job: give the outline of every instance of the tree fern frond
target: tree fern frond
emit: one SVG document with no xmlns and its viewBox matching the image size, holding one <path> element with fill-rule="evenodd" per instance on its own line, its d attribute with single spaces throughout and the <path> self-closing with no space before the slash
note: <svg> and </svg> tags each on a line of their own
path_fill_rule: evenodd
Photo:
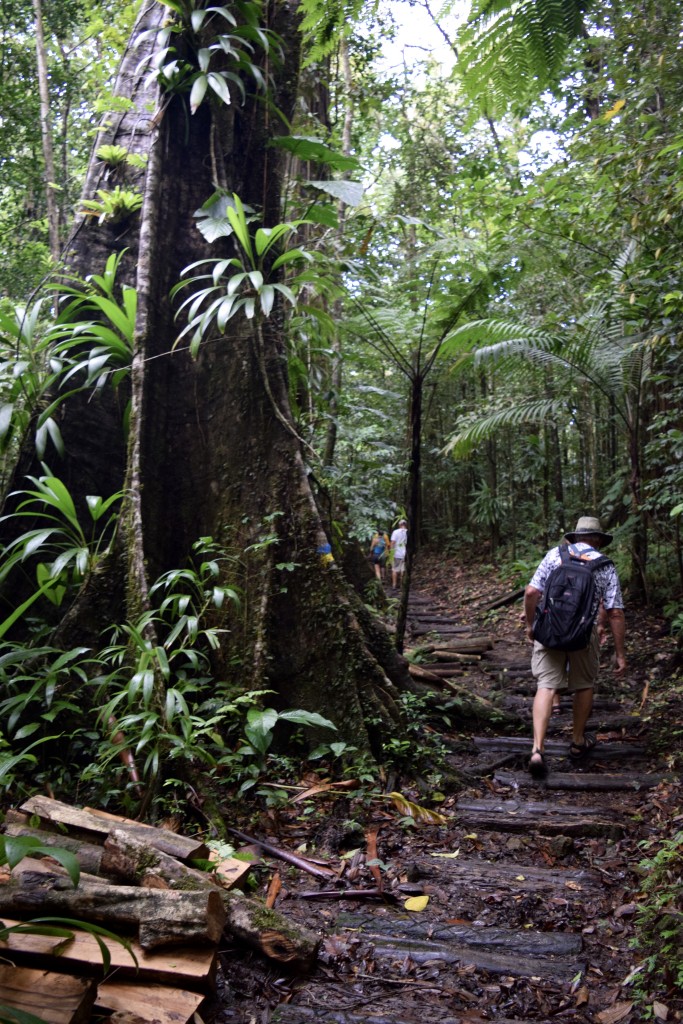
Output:
<svg viewBox="0 0 683 1024">
<path fill-rule="evenodd" d="M 460 65 L 466 90 L 474 100 L 486 95 L 498 109 L 503 109 L 522 95 L 538 95 L 542 89 L 560 75 L 564 58 L 570 43 L 582 33 L 584 15 L 590 5 L 589 0 L 480 0 L 475 3 L 469 21 L 459 36 Z"/>
<path fill-rule="evenodd" d="M 303 17 L 300 28 L 305 37 L 306 55 L 305 62 L 308 64 L 317 62 L 334 53 L 342 36 L 348 35 L 366 5 L 364 0 L 301 0 L 300 6 L 303 13 Z"/>
<path fill-rule="evenodd" d="M 488 346 L 498 341 L 504 341 L 513 340 L 519 337 L 524 337 L 529 342 L 541 344 L 548 338 L 547 332 L 540 329 L 521 324 L 517 322 L 501 319 L 482 319 L 470 321 L 456 328 L 448 334 L 443 343 L 442 354 L 446 356 L 462 353 L 484 343 Z"/>
<path fill-rule="evenodd" d="M 566 400 L 561 398 L 525 402 L 492 412 L 480 418 L 474 423 L 462 429 L 452 436 L 443 450 L 445 454 L 451 454 L 456 458 L 465 458 L 482 441 L 489 439 L 499 430 L 505 427 L 514 427 L 524 424 L 538 424 L 556 416 L 566 408 Z"/>
</svg>

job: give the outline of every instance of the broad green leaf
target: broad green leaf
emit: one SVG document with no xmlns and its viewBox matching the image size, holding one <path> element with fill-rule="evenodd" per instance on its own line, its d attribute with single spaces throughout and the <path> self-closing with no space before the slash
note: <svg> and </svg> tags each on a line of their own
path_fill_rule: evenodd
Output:
<svg viewBox="0 0 683 1024">
<path fill-rule="evenodd" d="M 279 716 L 281 719 L 299 724 L 325 728 L 337 731 L 337 728 L 334 723 L 317 713 L 299 709 L 281 712 Z"/>
<path fill-rule="evenodd" d="M 340 201 L 346 204 L 354 207 L 358 206 L 362 202 L 364 194 L 363 183 L 343 180 L 333 181 L 317 180 L 319 181 L 308 181 L 306 184 L 310 185 L 333 196 Z"/>
<path fill-rule="evenodd" d="M 11 426 L 14 409 L 14 404 L 5 403 L 0 408 L 0 440 L 4 438 Z"/>
<path fill-rule="evenodd" d="M 299 160 L 325 164 L 340 171 L 353 170 L 359 168 L 359 161 L 354 157 L 345 155 L 332 149 L 323 142 L 315 138 L 303 136 L 283 136 L 272 140 L 271 144 L 295 155 Z"/>
<path fill-rule="evenodd" d="M 269 316 L 273 308 L 275 295 L 275 289 L 270 285 L 264 285 L 260 291 L 260 299 L 261 309 L 265 317 Z"/>
<path fill-rule="evenodd" d="M 231 98 L 228 84 L 223 74 L 214 72 L 210 72 L 207 77 L 208 84 L 210 87 L 223 102 L 225 105 L 231 105 Z"/>
<path fill-rule="evenodd" d="M 208 80 L 206 75 L 200 73 L 194 81 L 190 94 L 190 105 L 191 113 L 194 114 L 202 102 L 206 93 L 208 86 Z"/>
</svg>

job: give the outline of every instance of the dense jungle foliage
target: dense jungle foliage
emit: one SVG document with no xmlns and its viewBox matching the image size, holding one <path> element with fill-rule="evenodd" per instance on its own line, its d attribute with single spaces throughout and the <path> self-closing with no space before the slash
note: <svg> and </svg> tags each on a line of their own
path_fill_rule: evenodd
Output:
<svg viewBox="0 0 683 1024">
<path fill-rule="evenodd" d="M 491 565 L 507 580 L 524 583 L 541 550 L 585 513 L 598 514 L 615 538 L 615 560 L 630 601 L 663 609 L 673 635 L 683 635 L 683 287 L 683 67 L 678 0 L 624 4 L 605 0 L 445 3 L 439 11 L 418 3 L 268 4 L 253 0 L 210 6 L 198 0 L 77 0 L 5 0 L 0 13 L 0 475 L 5 498 L 0 571 L 0 784 L 14 795 L 48 785 L 143 813 L 173 808 L 197 765 L 244 796 L 262 780 L 277 727 L 301 728 L 294 738 L 342 773 L 355 753 L 371 777 L 383 740 L 404 713 L 398 679 L 386 667 L 390 643 L 360 604 L 352 611 L 369 643 L 344 649 L 332 627 L 307 634 L 319 661 L 363 668 L 367 646 L 395 684 L 385 705 L 353 703 L 368 733 L 355 750 L 323 688 L 316 708 L 295 689 L 272 698 L 275 655 L 266 645 L 291 578 L 299 625 L 323 592 L 317 577 L 307 596 L 304 547 L 351 570 L 353 547 L 406 514 L 412 527 L 409 567 L 419 545 Z M 96 580 L 138 536 L 136 363 L 152 307 L 172 310 L 178 327 L 166 350 L 210 361 L 217 338 L 251 336 L 252 373 L 271 421 L 296 448 L 301 508 L 312 493 L 321 525 L 291 526 L 285 491 L 236 517 L 231 538 L 189 534 L 175 566 L 157 535 L 150 560 L 157 573 L 131 600 L 132 577 L 150 568 L 141 555 L 103 589 L 129 593 L 120 617 L 82 627 Z M 163 297 L 151 302 L 132 274 L 153 223 L 163 222 L 173 201 L 151 213 L 151 189 L 164 173 L 167 198 L 176 182 L 179 206 L 202 185 L 189 169 L 137 144 L 146 132 L 165 131 L 172 117 L 176 139 L 196 133 L 207 143 L 201 166 L 210 183 L 186 232 L 218 247 L 209 264 L 191 248 Z M 74 436 L 73 404 L 107 411 L 84 429 L 91 446 L 62 472 Z M 251 163 L 238 174 L 226 172 L 228 145 L 218 127 L 234 131 Z M 183 429 L 202 435 L 207 419 L 184 381 Z M 96 462 L 120 469 L 120 484 L 103 493 L 88 490 Z M 181 479 L 194 466 L 197 454 L 182 446 L 165 454 Z M 266 486 L 269 443 L 265 432 L 254 460 L 253 479 Z M 137 92 L 119 90 L 119 61 L 135 69 Z M 134 757 L 136 769 L 124 779 L 114 768 Z M 280 547 L 285 520 L 298 544 Z M 235 474 L 226 455 L 223 484 Z"/>
</svg>

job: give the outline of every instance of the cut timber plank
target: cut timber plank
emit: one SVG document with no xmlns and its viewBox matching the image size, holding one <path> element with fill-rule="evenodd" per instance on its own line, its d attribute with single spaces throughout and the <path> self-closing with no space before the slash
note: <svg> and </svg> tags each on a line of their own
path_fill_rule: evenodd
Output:
<svg viewBox="0 0 683 1024">
<path fill-rule="evenodd" d="M 96 982 L 92 979 L 78 978 L 49 971 L 2 965 L 0 969 L 0 1004 L 39 1017 L 50 1024 L 84 1024 L 89 1020 L 96 993 Z"/>
<path fill-rule="evenodd" d="M 23 812 L 37 815 L 44 821 L 59 825 L 67 825 L 84 832 L 88 832 L 104 839 L 111 830 L 113 822 L 117 823 L 150 844 L 170 855 L 182 859 L 204 859 L 208 857 L 209 850 L 201 841 L 183 836 L 166 830 L 123 819 L 91 810 L 79 809 L 43 796 L 33 796 L 20 807 Z"/>
<path fill-rule="evenodd" d="M 133 976 L 161 983 L 166 982 L 199 991 L 208 991 L 213 985 L 216 967 L 216 951 L 197 948 L 177 948 L 167 952 L 145 953 L 136 942 L 131 942 L 130 946 L 137 959 L 137 967 L 129 952 L 119 943 L 108 939 L 103 939 L 111 955 L 111 967 L 124 976 Z M 6 942 L 0 942 L 0 958 L 30 966 L 30 962 L 58 966 L 65 970 L 72 967 L 84 969 L 90 972 L 101 970 L 102 960 L 98 944 L 92 936 L 74 929 L 74 938 L 69 942 L 57 937 L 11 933 Z M 2 917 L 6 927 L 12 927 L 22 922 Z"/>
<path fill-rule="evenodd" d="M 212 870 L 219 885 L 228 890 L 238 887 L 241 882 L 245 882 L 252 866 L 250 861 L 233 857 L 221 858 L 212 850 L 209 859 L 214 865 Z"/>
<path fill-rule="evenodd" d="M 157 1024 L 186 1024 L 204 1000 L 205 995 L 182 989 L 137 982 L 106 981 L 100 983 L 97 993 L 96 1005 L 99 1010 L 111 1012 L 127 1012 L 149 1022 L 153 1021 Z"/>
</svg>

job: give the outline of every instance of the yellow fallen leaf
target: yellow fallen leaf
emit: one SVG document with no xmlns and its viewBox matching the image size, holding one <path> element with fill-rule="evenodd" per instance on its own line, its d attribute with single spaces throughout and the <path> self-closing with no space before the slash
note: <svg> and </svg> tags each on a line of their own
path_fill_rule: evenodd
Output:
<svg viewBox="0 0 683 1024">
<path fill-rule="evenodd" d="M 470 833 L 472 834 L 465 835 L 463 838 L 470 840 L 476 840 L 478 837 L 476 833 Z"/>
<path fill-rule="evenodd" d="M 433 852 L 429 855 L 433 857 L 447 858 L 451 859 L 459 857 L 459 848 L 455 852 Z"/>
<path fill-rule="evenodd" d="M 521 875 L 516 876 L 516 880 L 522 882 L 520 881 L 524 881 L 526 876 L 519 874 Z"/>
<path fill-rule="evenodd" d="M 404 909 L 415 912 L 423 911 L 429 903 L 429 895 L 422 895 L 421 896 L 409 897 L 404 904 Z"/>
<path fill-rule="evenodd" d="M 387 797 L 392 800 L 397 810 L 404 816 L 411 817 L 417 822 L 431 824 L 444 824 L 448 822 L 448 818 L 436 811 L 421 806 L 409 800 L 400 793 L 396 792 L 391 792 Z"/>
</svg>

